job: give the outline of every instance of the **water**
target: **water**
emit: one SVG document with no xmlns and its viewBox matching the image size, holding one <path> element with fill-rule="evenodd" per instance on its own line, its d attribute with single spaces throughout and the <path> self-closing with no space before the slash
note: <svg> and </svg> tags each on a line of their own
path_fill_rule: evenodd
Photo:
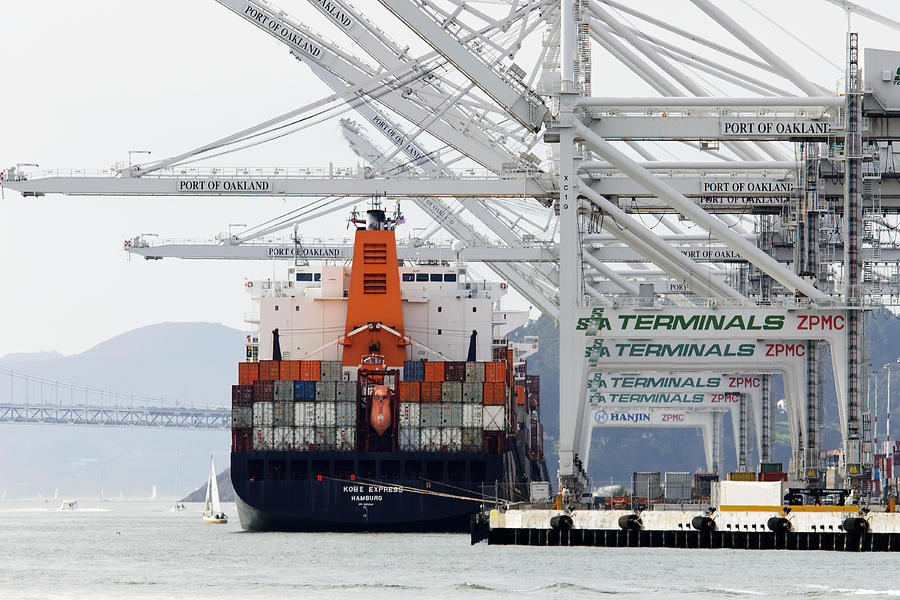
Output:
<svg viewBox="0 0 900 600">
<path fill-rule="evenodd" d="M 122 598 L 185 599 L 356 598 L 360 599 L 443 598 L 596 598 L 619 594 L 627 598 L 732 598 L 765 596 L 777 598 L 900 598 L 899 555 L 779 551 L 504 547 L 469 544 L 468 535 L 242 533 L 232 504 L 224 508 L 233 518 L 227 526 L 202 525 L 199 505 L 189 505 L 188 510 L 173 514 L 165 502 L 81 503 L 77 512 L 58 512 L 55 504 L 2 500 L 0 504 L 0 599 L 87 599 Z"/>
</svg>

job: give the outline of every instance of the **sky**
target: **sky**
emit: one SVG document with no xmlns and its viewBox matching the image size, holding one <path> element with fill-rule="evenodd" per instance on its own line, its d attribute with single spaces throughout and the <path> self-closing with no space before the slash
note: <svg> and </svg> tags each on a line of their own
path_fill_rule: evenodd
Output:
<svg viewBox="0 0 900 600">
<path fill-rule="evenodd" d="M 326 96 L 331 92 L 277 42 L 214 1 L 194 2 L 159 0 L 152 2 L 38 0 L 4 4 L 0 32 L 0 56 L 4 56 L 0 101 L 0 168 L 34 162 L 42 169 L 106 169 L 118 161 L 128 161 L 130 150 L 150 150 L 154 159 L 169 156 Z M 75 354 L 115 335 L 145 325 L 167 321 L 210 321 L 240 328 L 249 305 L 243 281 L 283 274 L 285 263 L 130 259 L 122 249 L 123 240 L 140 233 L 154 233 L 163 238 L 210 239 L 233 224 L 256 224 L 295 207 L 303 200 L 172 197 L 164 198 L 47 197 L 26 199 L 7 189 L 0 203 L 0 277 L 4 283 L 0 301 L 0 354 L 49 350 Z M 318 125 L 279 143 L 252 153 L 219 159 L 222 166 L 354 166 L 358 160 L 341 138 L 336 120 Z M 822 1 L 751 0 L 753 7 L 802 37 L 837 64 L 842 64 L 846 20 L 841 10 Z M 841 73 L 806 49 L 794 43 L 740 0 L 718 3 L 811 78 L 833 88 Z M 650 95 L 649 89 L 599 51 L 594 56 L 594 94 L 608 96 Z M 628 4 L 714 39 L 728 38 L 691 10 L 687 0 L 645 0 Z M 862 46 L 900 49 L 897 31 L 854 17 Z M 306 1 L 282 0 L 281 6 L 345 46 L 352 46 Z M 422 43 L 389 17 L 374 0 L 356 0 L 393 37 L 420 49 Z M 861 0 L 862 5 L 900 20 L 900 6 L 889 0 Z M 340 236 L 344 233 L 345 214 L 316 225 L 315 231 Z"/>
</svg>

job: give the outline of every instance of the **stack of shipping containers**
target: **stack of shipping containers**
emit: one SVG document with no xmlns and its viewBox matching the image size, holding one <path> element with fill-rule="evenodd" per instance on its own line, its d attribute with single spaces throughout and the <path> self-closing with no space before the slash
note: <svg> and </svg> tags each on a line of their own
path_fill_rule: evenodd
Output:
<svg viewBox="0 0 900 600">
<path fill-rule="evenodd" d="M 543 434 L 539 419 L 539 379 L 515 371 L 510 367 L 512 350 L 502 349 L 491 362 L 406 361 L 400 381 L 385 380 L 399 400 L 397 443 L 400 451 L 503 453 L 507 436 L 516 434 L 522 418 L 528 458 L 543 458 L 542 442 Z M 366 423 L 365 416 L 357 414 L 360 403 L 357 382 L 349 380 L 340 361 L 285 361 L 240 362 L 238 385 L 233 386 L 233 452 L 272 450 L 323 450 L 354 451 L 358 447 L 357 423 Z"/>
</svg>

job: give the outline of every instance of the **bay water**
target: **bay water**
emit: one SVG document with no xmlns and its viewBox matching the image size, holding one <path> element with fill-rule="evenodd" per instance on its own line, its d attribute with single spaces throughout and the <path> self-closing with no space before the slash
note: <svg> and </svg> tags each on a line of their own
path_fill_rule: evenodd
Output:
<svg viewBox="0 0 900 600">
<path fill-rule="evenodd" d="M 165 599 L 282 599 L 521 598 L 594 598 L 620 595 L 625 598 L 733 598 L 765 596 L 775 598 L 900 598 L 900 554 L 857 554 L 830 552 L 523 547 L 470 545 L 468 535 L 388 534 L 261 533 L 241 531 L 234 505 L 224 505 L 232 520 L 226 525 L 203 525 L 200 505 L 189 504 L 184 512 L 172 512 L 164 501 L 79 502 L 78 511 L 59 511 L 54 503 L 0 500 L 0 599 L 101 599 L 112 598 Z"/>
</svg>

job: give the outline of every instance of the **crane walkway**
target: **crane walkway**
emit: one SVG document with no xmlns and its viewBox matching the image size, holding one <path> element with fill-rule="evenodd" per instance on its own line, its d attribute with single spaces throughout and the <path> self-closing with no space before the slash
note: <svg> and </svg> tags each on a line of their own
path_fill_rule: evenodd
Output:
<svg viewBox="0 0 900 600">
<path fill-rule="evenodd" d="M 118 393 L 87 386 L 55 381 L 0 367 L 0 390 L 7 390 L 9 394 L 0 393 L 0 423 L 20 423 L 65 425 L 226 430 L 231 428 L 231 409 L 226 407 L 197 406 L 163 399 Z"/>
</svg>

